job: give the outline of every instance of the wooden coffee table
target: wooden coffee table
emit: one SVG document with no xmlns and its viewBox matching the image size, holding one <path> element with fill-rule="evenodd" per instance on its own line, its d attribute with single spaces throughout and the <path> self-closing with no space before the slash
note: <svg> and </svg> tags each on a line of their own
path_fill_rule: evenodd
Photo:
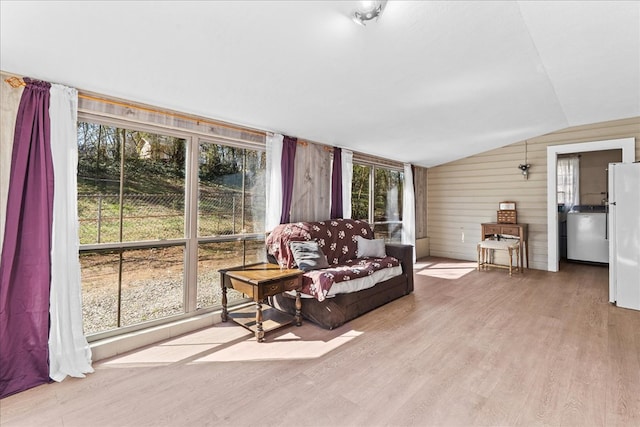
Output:
<svg viewBox="0 0 640 427">
<path fill-rule="evenodd" d="M 282 269 L 276 264 L 260 263 L 245 266 L 219 270 L 222 295 L 222 321 L 226 322 L 230 316 L 235 322 L 254 332 L 258 342 L 263 342 L 265 332 L 284 326 L 295 320 L 296 325 L 300 326 L 302 322 L 300 292 L 302 284 L 302 277 L 303 271 L 296 269 Z M 262 305 L 268 297 L 290 290 L 296 290 L 296 315 L 292 316 L 270 307 L 263 312 Z M 229 287 L 245 294 L 256 302 L 255 311 L 245 309 L 227 312 L 227 291 Z"/>
</svg>

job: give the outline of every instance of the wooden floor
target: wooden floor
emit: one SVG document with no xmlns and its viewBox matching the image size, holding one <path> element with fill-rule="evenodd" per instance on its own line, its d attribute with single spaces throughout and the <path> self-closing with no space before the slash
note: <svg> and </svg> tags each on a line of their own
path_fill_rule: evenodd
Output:
<svg viewBox="0 0 640 427">
<path fill-rule="evenodd" d="M 266 343 L 258 344 L 244 329 L 229 322 L 117 358 L 95 364 L 96 372 L 83 379 L 72 379 L 31 389 L 0 401 L 0 425 L 5 426 L 348 426 L 419 425 L 465 426 L 469 425 L 640 426 L 640 312 L 618 308 L 607 303 L 607 267 L 563 264 L 558 274 L 532 270 L 509 277 L 505 270 L 474 271 L 475 263 L 431 258 L 417 263 L 415 292 L 363 316 L 336 330 L 326 331 L 308 323 L 298 328 L 293 326 L 266 334 Z"/>
</svg>

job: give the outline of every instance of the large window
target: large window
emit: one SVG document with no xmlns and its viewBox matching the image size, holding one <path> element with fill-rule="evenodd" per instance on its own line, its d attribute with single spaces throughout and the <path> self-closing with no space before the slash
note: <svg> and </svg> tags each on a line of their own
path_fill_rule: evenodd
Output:
<svg viewBox="0 0 640 427">
<path fill-rule="evenodd" d="M 78 206 L 80 225 L 80 259 L 82 271 L 83 308 L 85 333 L 94 339 L 144 327 L 193 314 L 199 310 L 212 310 L 221 306 L 218 269 L 264 260 L 264 179 L 265 161 L 263 152 L 228 146 L 212 141 L 204 141 L 186 132 L 173 133 L 154 128 L 141 130 L 128 126 L 83 121 L 78 124 Z M 229 292 L 230 302 L 245 299 L 242 294 Z"/>
<path fill-rule="evenodd" d="M 198 279 L 197 304 L 198 308 L 221 305 L 220 287 L 218 269 L 231 266 L 266 261 L 266 255 L 264 245 L 265 187 L 266 153 L 262 152 L 227 146 L 205 141 L 199 143 L 198 164 L 199 183 L 198 188 Z M 233 290 L 228 290 L 227 295 L 229 301 L 244 299 L 243 295 Z"/>
<path fill-rule="evenodd" d="M 352 197 L 352 218 L 365 220 L 371 223 L 377 238 L 383 238 L 389 242 L 401 242 L 402 216 L 403 172 L 385 167 L 353 163 Z"/>
</svg>

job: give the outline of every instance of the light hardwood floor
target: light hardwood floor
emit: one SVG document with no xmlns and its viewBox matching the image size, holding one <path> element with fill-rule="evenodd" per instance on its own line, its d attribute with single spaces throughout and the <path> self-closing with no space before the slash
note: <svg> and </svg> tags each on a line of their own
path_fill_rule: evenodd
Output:
<svg viewBox="0 0 640 427">
<path fill-rule="evenodd" d="M 415 425 L 424 426 L 511 425 L 640 426 L 640 312 L 614 307 L 607 302 L 607 267 L 562 264 L 559 274 L 532 270 L 509 277 L 505 270 L 474 271 L 475 263 L 429 258 L 417 263 L 415 293 L 367 314 L 330 332 L 307 323 L 268 333 L 264 344 L 257 344 L 251 334 L 233 323 L 222 324 L 94 365 L 96 372 L 83 379 L 72 379 L 31 389 L 0 401 L 1 426 L 278 426 L 350 426 Z"/>
</svg>

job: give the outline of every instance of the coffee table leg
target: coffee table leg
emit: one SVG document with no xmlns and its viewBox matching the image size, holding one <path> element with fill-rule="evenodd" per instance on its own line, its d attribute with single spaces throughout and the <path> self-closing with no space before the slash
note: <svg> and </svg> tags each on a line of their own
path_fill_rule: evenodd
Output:
<svg viewBox="0 0 640 427">
<path fill-rule="evenodd" d="M 302 304 L 301 301 L 301 295 L 300 290 L 296 291 L 296 295 L 295 308 L 296 308 L 295 315 L 296 326 L 301 326 L 302 322 L 301 309 Z"/>
<path fill-rule="evenodd" d="M 221 318 L 222 322 L 226 322 L 228 320 L 227 301 L 227 290 L 225 285 L 224 284 L 224 279 L 222 279 L 221 287 L 222 295 L 222 309 Z"/>
<path fill-rule="evenodd" d="M 263 342 L 264 340 L 263 319 L 262 310 L 262 306 L 261 301 L 257 301 L 259 302 L 256 302 L 256 327 L 257 327 L 255 335 L 257 340 L 257 342 Z"/>
</svg>

